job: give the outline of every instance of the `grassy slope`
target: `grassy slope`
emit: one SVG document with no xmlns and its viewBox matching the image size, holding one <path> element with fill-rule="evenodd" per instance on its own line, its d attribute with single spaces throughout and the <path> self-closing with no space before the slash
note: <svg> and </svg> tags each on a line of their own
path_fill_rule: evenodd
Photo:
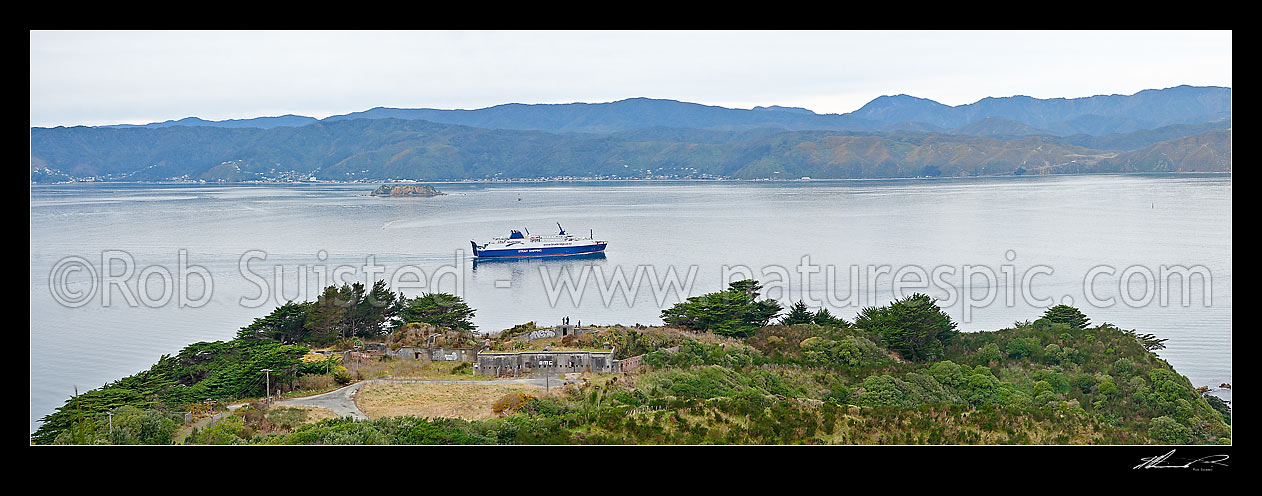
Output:
<svg viewBox="0 0 1262 496">
<path fill-rule="evenodd" d="M 374 420 L 349 427 L 345 421 L 327 421 L 261 441 L 281 443 L 423 443 L 810 444 L 1121 444 L 1230 442 L 1230 425 L 1187 381 L 1128 332 L 1107 325 L 1079 331 L 1062 326 L 1026 325 L 1002 331 L 960 334 L 938 363 L 902 361 L 861 330 L 804 326 L 768 327 L 742 341 L 670 329 L 604 328 L 589 339 L 622 343 L 627 353 L 647 351 L 648 370 L 640 374 L 591 376 L 567 397 L 535 399 L 510 416 L 470 422 L 410 417 Z M 845 360 L 813 351 L 811 337 L 857 345 Z M 1177 420 L 1184 438 L 1154 438 L 1153 419 L 1164 416 Z M 996 357 L 987 357 L 981 350 L 992 344 L 1003 351 Z M 669 346 L 682 346 L 679 352 L 664 351 Z"/>
</svg>

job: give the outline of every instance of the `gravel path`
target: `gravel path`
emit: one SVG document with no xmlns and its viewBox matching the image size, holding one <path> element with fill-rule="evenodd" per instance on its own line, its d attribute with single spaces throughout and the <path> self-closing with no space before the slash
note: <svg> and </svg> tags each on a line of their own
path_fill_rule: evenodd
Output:
<svg viewBox="0 0 1262 496">
<path fill-rule="evenodd" d="M 358 420 L 367 420 L 368 418 L 356 405 L 354 399 L 355 394 L 362 385 L 377 381 L 373 380 L 360 382 L 326 393 L 311 396 L 287 399 L 275 401 L 273 405 L 286 406 L 292 406 L 297 405 L 323 408 L 331 411 L 340 417 L 348 416 Z"/>
</svg>

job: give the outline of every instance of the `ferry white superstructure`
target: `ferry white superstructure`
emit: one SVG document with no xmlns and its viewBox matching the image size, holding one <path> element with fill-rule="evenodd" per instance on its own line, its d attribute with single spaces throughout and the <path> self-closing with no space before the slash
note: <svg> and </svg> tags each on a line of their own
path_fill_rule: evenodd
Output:
<svg viewBox="0 0 1262 496">
<path fill-rule="evenodd" d="M 474 255 L 481 258 L 557 256 L 591 254 L 603 252 L 609 242 L 602 240 L 597 240 L 592 237 L 582 238 L 566 232 L 558 222 L 559 233 L 555 235 L 530 235 L 528 229 L 525 234 L 517 230 L 511 230 L 508 237 L 495 237 L 489 242 L 480 244 L 471 240 Z"/>
</svg>

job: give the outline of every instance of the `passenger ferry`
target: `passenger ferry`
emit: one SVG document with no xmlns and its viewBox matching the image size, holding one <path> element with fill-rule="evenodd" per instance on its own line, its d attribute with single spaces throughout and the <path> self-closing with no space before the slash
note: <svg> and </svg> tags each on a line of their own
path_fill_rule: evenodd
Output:
<svg viewBox="0 0 1262 496">
<path fill-rule="evenodd" d="M 517 230 L 511 230 L 508 237 L 495 237 L 489 242 L 481 244 L 471 240 L 474 256 L 481 258 L 585 255 L 604 252 L 608 241 L 594 239 L 594 237 L 582 238 L 566 232 L 558 222 L 559 233 L 555 235 L 531 235 L 527 229 L 525 234 Z"/>
</svg>

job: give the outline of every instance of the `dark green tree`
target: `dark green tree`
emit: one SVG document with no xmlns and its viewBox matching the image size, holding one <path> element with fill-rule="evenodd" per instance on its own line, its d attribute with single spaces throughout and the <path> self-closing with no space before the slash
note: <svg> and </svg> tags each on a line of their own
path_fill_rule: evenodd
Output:
<svg viewBox="0 0 1262 496">
<path fill-rule="evenodd" d="M 723 335 L 742 337 L 752 335 L 757 328 L 764 326 L 781 310 L 780 304 L 773 300 L 757 300 L 762 286 L 753 280 L 742 280 L 730 284 L 728 290 L 693 297 L 661 312 L 661 318 L 668 324 L 704 331 L 708 330 Z"/>
<path fill-rule="evenodd" d="M 363 294 L 355 306 L 355 315 L 358 319 L 356 335 L 367 337 L 374 336 L 389 332 L 387 325 L 397 313 L 396 299 L 400 298 L 387 287 L 384 280 L 377 280 L 369 291 Z"/>
<path fill-rule="evenodd" d="M 363 337 L 372 335 L 369 329 L 372 316 L 372 310 L 369 305 L 364 304 L 366 296 L 365 286 L 361 283 L 357 282 L 349 285 L 343 285 L 339 290 L 339 298 L 345 306 L 346 310 L 343 316 L 343 337 Z"/>
<path fill-rule="evenodd" d="M 465 330 L 472 330 L 477 328 L 472 322 L 475 311 L 459 297 L 448 293 L 425 293 L 420 296 L 409 299 L 400 295 L 397 301 L 397 318 L 395 329 L 411 322 L 421 322 L 452 329 Z"/>
<path fill-rule="evenodd" d="M 347 308 L 346 302 L 342 300 L 337 287 L 329 285 L 316 301 L 310 304 L 307 315 L 306 326 L 309 332 L 308 336 L 313 342 L 322 344 L 335 341 L 339 338 L 347 338 L 344 332 L 344 318 Z"/>
<path fill-rule="evenodd" d="M 184 411 L 187 405 L 213 399 L 226 401 L 263 396 L 266 389 L 264 369 L 271 369 L 270 377 L 274 384 L 292 380 L 300 371 L 308 347 L 297 345 L 285 345 L 271 339 L 236 339 L 226 342 L 202 342 L 189 345 L 174 356 L 165 355 L 149 369 L 72 397 L 66 404 L 42 419 L 42 426 L 30 436 L 33 443 L 50 444 L 65 436 L 64 441 L 73 444 L 93 443 L 91 432 L 107 428 L 107 413 L 128 405 L 143 409 L 164 410 L 168 413 Z M 137 442 L 163 442 L 161 417 L 148 416 L 140 420 L 136 432 L 143 439 Z M 127 419 L 115 416 L 116 428 L 128 426 Z"/>
<path fill-rule="evenodd" d="M 811 313 L 805 303 L 800 300 L 791 306 L 788 313 L 780 320 L 779 324 L 787 326 L 797 324 L 806 324 L 813 323 L 815 315 Z"/>
<path fill-rule="evenodd" d="M 355 337 L 366 338 L 380 335 L 389 331 L 387 326 L 398 310 L 397 301 L 399 297 L 387 287 L 385 281 L 377 280 L 370 290 L 362 283 L 345 284 L 339 287 L 329 285 L 315 302 L 305 303 L 306 319 L 305 324 L 306 342 L 321 344 L 340 339 L 347 340 Z"/>
<path fill-rule="evenodd" d="M 746 279 L 729 283 L 729 291 L 733 291 L 744 296 L 744 300 L 751 302 L 757 299 L 762 288 L 762 285 L 755 280 L 751 279 Z"/>
<path fill-rule="evenodd" d="M 1126 331 L 1126 334 L 1134 338 L 1146 349 L 1150 351 L 1164 349 L 1165 347 L 1164 342 L 1168 340 L 1168 338 L 1158 338 L 1155 334 L 1149 333 L 1140 334 L 1133 330 Z"/>
<path fill-rule="evenodd" d="M 826 308 L 821 307 L 812 317 L 812 322 L 817 325 L 829 327 L 848 327 L 849 324 L 842 318 L 833 316 Z"/>
<path fill-rule="evenodd" d="M 242 339 L 271 339 L 287 344 L 306 343 L 308 311 L 312 304 L 306 303 L 287 302 L 265 317 L 259 318 L 249 325 L 238 331 L 237 338 Z"/>
<path fill-rule="evenodd" d="M 1018 359 L 1029 357 L 1040 351 L 1042 348 L 1038 340 L 1034 338 L 1014 338 L 1007 343 L 1004 349 L 1009 358 Z"/>
<path fill-rule="evenodd" d="M 1043 318 L 1052 323 L 1056 323 L 1065 324 L 1078 329 L 1086 329 L 1090 323 L 1089 319 L 1080 311 L 1076 308 L 1071 306 L 1061 304 L 1051 307 L 1044 313 Z"/>
<path fill-rule="evenodd" d="M 984 364 L 987 364 L 998 361 L 1002 356 L 1002 352 L 997 344 L 992 342 L 985 345 L 978 349 L 977 356 L 980 362 Z"/>
<path fill-rule="evenodd" d="M 1188 444 L 1193 435 L 1192 430 L 1187 426 L 1168 416 L 1161 416 L 1156 418 L 1152 419 L 1148 433 L 1150 438 L 1154 441 L 1160 444 Z"/>
<path fill-rule="evenodd" d="M 917 293 L 904 299 L 895 301 L 884 307 L 865 307 L 855 321 L 855 326 L 880 335 L 887 347 L 898 352 L 907 358 L 919 361 L 931 359 L 942 355 L 944 345 L 952 340 L 956 332 L 956 325 L 945 312 L 939 309 L 934 300 L 928 295 Z"/>
</svg>

